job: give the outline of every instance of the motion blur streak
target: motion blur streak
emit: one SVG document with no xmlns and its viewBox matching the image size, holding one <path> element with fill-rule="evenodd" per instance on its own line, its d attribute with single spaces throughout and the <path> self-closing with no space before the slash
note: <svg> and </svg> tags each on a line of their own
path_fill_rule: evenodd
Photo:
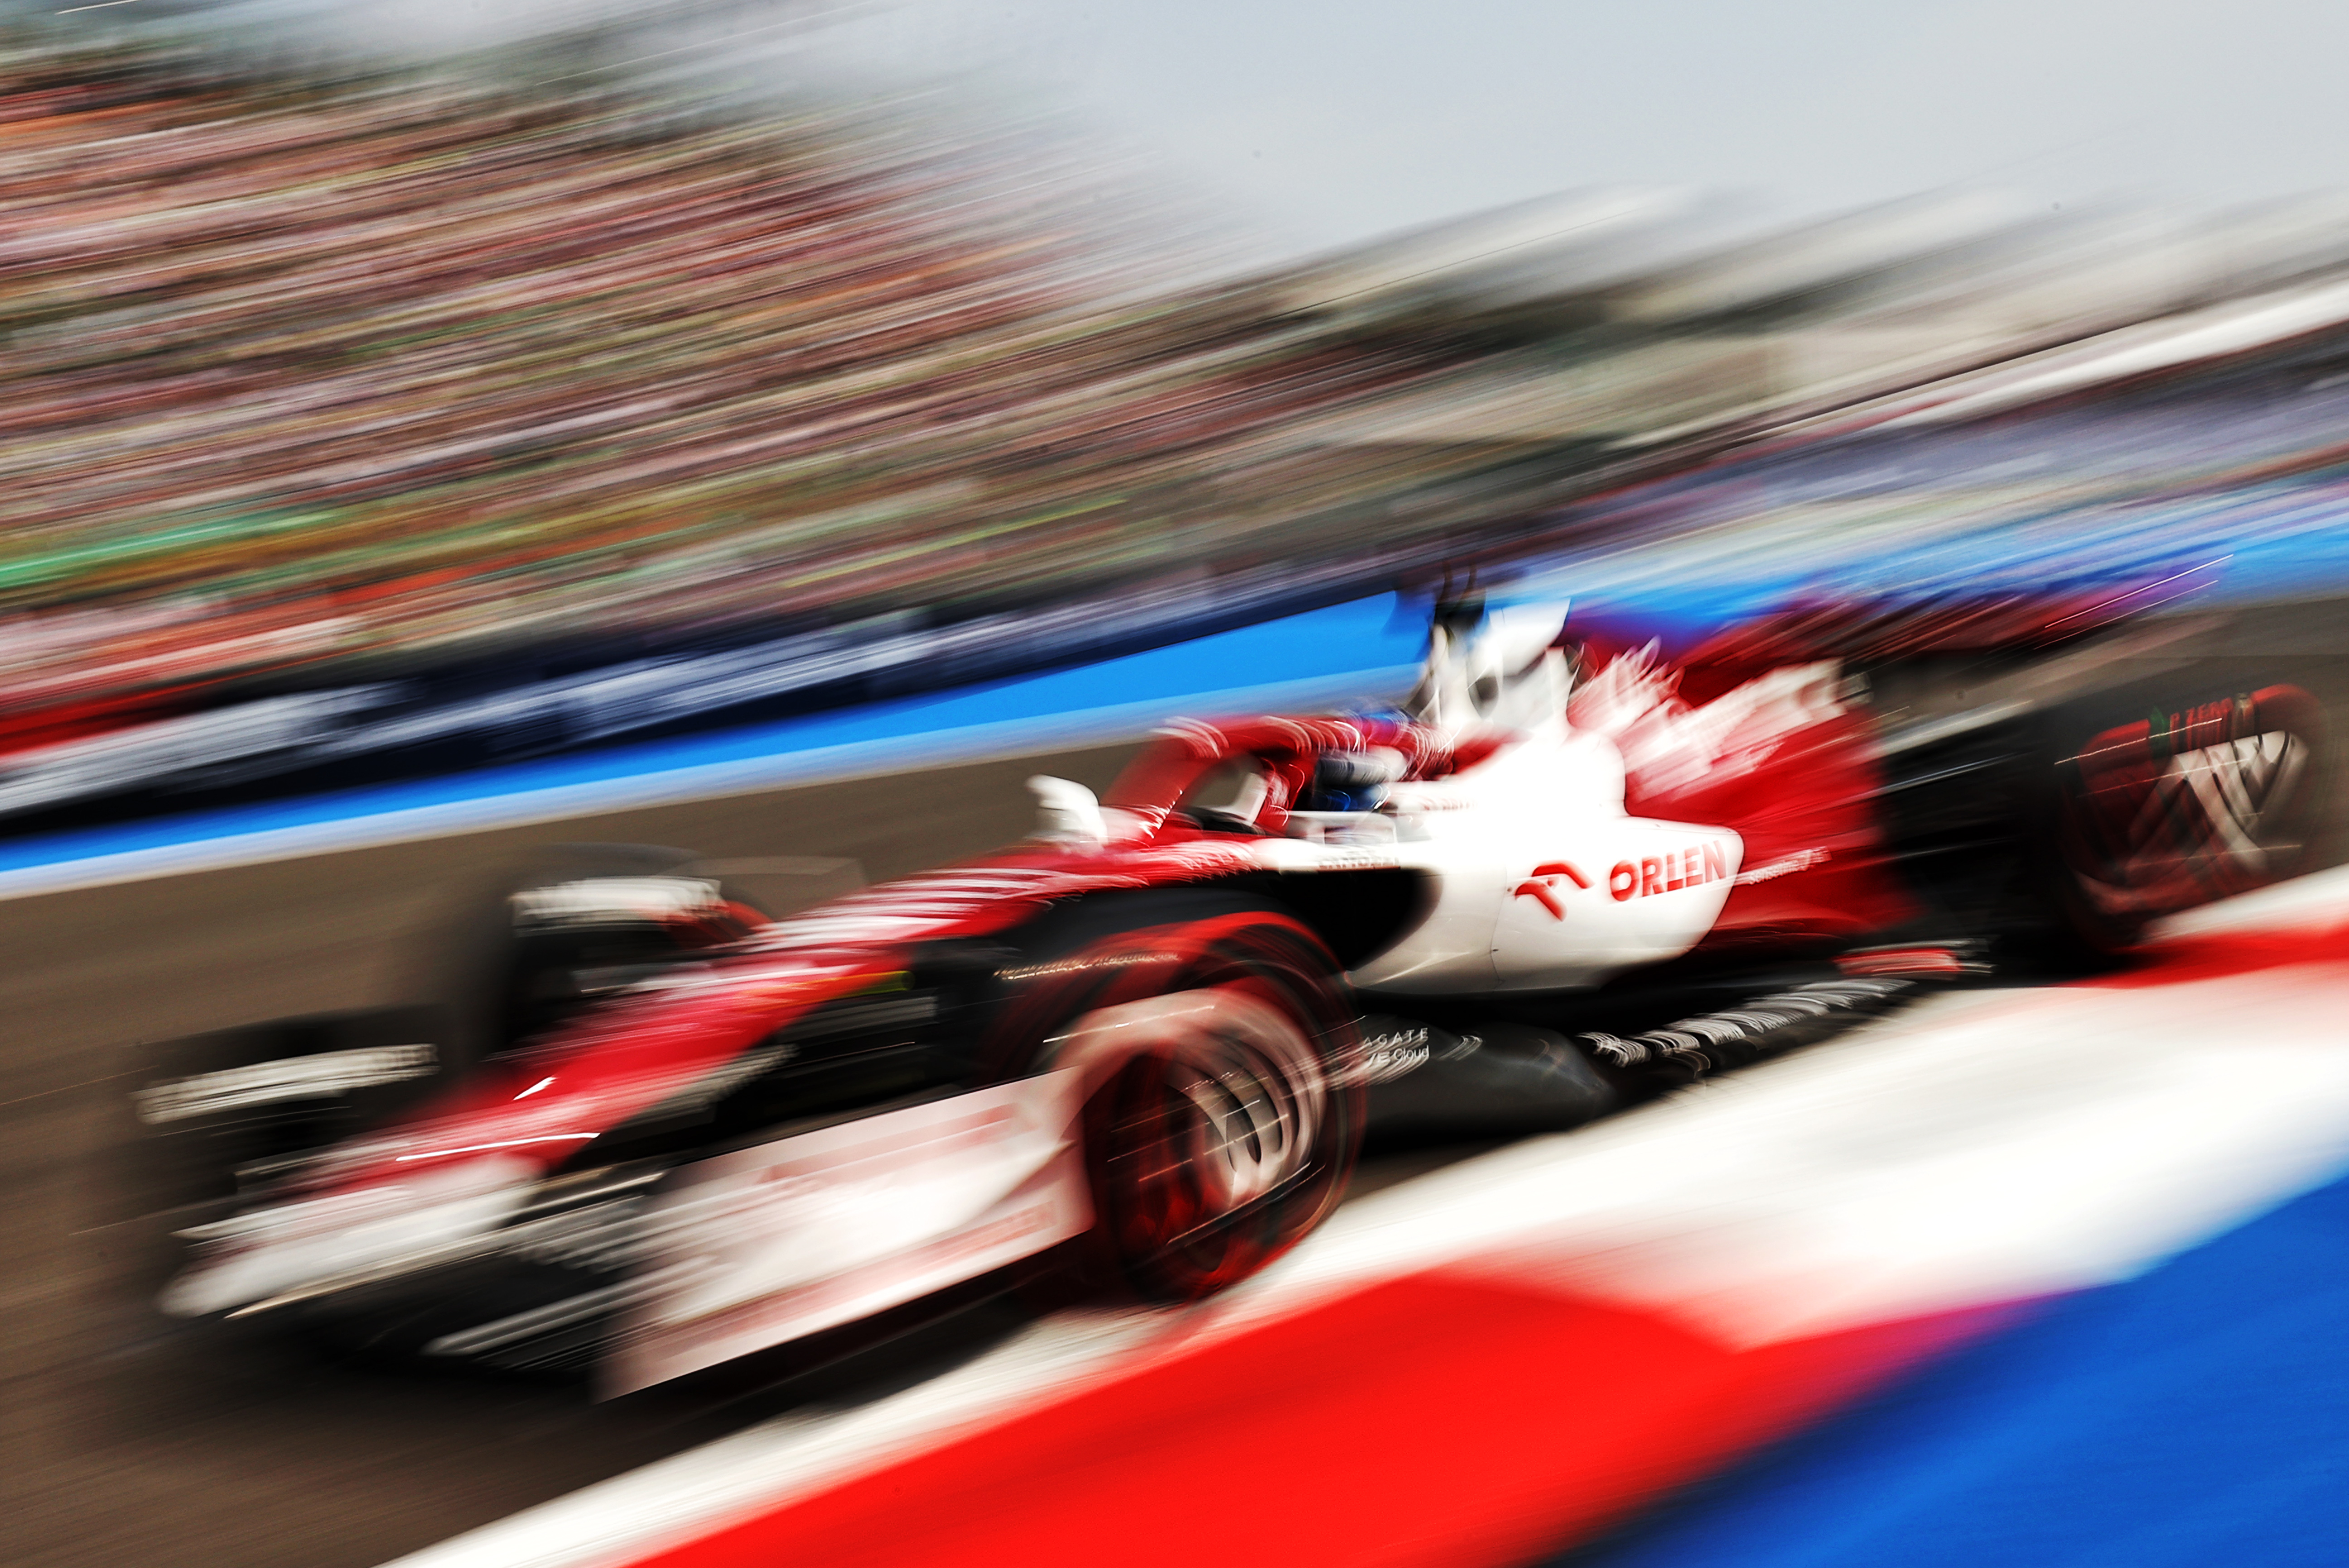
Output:
<svg viewBox="0 0 2349 1568">
<path fill-rule="evenodd" d="M 1567 1528 L 1609 1517 L 1634 1500 L 1785 1428 L 1981 1324 L 1905 1324 L 1735 1354 L 1649 1315 L 1436 1277 L 1385 1284 L 1010 1425 L 977 1442 L 893 1468 L 799 1506 L 779 1527 L 759 1524 L 638 1561 L 648 1568 L 736 1568 L 781 1556 L 856 1565 L 907 1563 L 1078 1563 L 1100 1561 L 1102 1542 L 1134 1565 L 1186 1563 L 1227 1530 L 1299 1562 L 1495 1563 L 1515 1561 Z M 1227 1498 L 1234 1468 L 1279 1471 L 1279 1482 L 1230 1502 L 1213 1521 L 1137 1532 L 1132 1523 L 1166 1495 Z M 1391 1449 L 1375 1458 L 1337 1434 L 1380 1434 Z M 901 1512 L 909 1495 L 923 1499 L 918 1519 Z"/>
<path fill-rule="evenodd" d="M 234 678 L 536 639 L 638 639 L 821 610 L 827 619 L 1049 595 L 1052 584 L 1260 556 L 1272 524 L 1387 483 L 1376 462 L 1317 462 L 1265 435 L 1423 374 L 1456 353 L 1435 342 L 1358 343 L 1279 322 L 1257 289 L 1226 288 L 1132 302 L 1134 237 L 1082 234 L 1024 147 L 872 110 L 712 118 L 651 93 L 509 74 L 373 77 L 325 84 L 227 71 L 174 48 L 33 47 L 18 38 L 0 80 L 15 128 L 0 166 L 0 198 L 43 212 L 46 240 L 4 259 L 14 337 L 0 462 L 12 474 L 0 607 L 37 613 L 13 625 L 8 724 L 20 743 L 83 734 Z"/>
<path fill-rule="evenodd" d="M 2003 1388 L 2171 1268 L 2190 1273 L 2349 1166 L 2339 743 L 2349 706 L 2349 202 L 2321 197 L 2197 216 L 2110 204 L 2060 213 L 1964 188 L 1774 229 L 1684 192 L 1599 185 L 1274 266 L 1070 128 L 971 92 L 820 65 L 811 39 L 922 14 L 856 0 L 441 0 L 0 1 L 0 903 L 8 1204 L 3 1508 L 46 1559 L 566 1568 L 774 1562 L 1508 1563 L 1578 1548 L 1747 1455 L 1959 1355 Z M 552 820 L 620 841 L 560 846 L 447 919 L 440 888 Z M 763 911 L 752 857 L 780 877 L 864 860 L 874 885 Z M 1009 752 L 1119 741 L 1177 717 L 1137 761 L 1072 752 L 1019 797 Z M 1785 1521 L 1817 1472 L 1718 1516 Z M 102 896 L 48 894 L 200 865 L 227 871 Z"/>
<path fill-rule="evenodd" d="M 2349 1360 L 2335 1332 L 2349 1290 L 2340 1255 L 2349 1183 L 2337 1182 L 2139 1278 L 2058 1303 L 2020 1329 L 1951 1357 L 1612 1541 L 1563 1559 L 1574 1568 L 1765 1568 L 1798 1563 L 1972 1564 L 1996 1561 L 2184 1564 L 2234 1561 L 2315 1568 L 2337 1562 L 2349 1507 L 2338 1480 L 2349 1458 L 2337 1414 L 2349 1389 Z"/>
<path fill-rule="evenodd" d="M 832 1418 L 782 1421 L 402 1561 L 404 1568 L 624 1563 L 1092 1562 L 1113 1538 L 1122 1562 L 1192 1563 L 1209 1539 L 1269 1543 L 1301 1561 L 1432 1564 L 1516 1563 L 1596 1532 L 1671 1488 L 1950 1347 L 2027 1323 L 2074 1293 L 2127 1279 L 2321 1182 L 2349 1160 L 2349 1054 L 2323 1021 L 2344 985 L 2349 883 L 2339 870 L 2199 912 L 2127 983 L 1947 995 L 1863 1034 L 1742 1074 L 1567 1138 L 1537 1139 L 1361 1201 L 1264 1276 L 1174 1321 L 1127 1327 L 1071 1317 L 945 1380 Z M 1216 1499 L 1212 1519 L 1134 1531 L 1168 1497 Z"/>
<path fill-rule="evenodd" d="M 1795 515 L 1752 493 L 1770 476 L 1732 468 L 1697 497 L 1614 489 L 1703 462 L 1730 442 L 1914 431 L 2338 336 L 2349 231 L 2338 203 L 2304 201 L 2199 221 L 2119 210 L 2035 216 L 1979 192 L 1908 202 L 1756 238 L 1669 192 L 1590 192 L 1301 264 L 1207 281 L 1218 254 L 1197 225 L 1035 125 L 914 94 L 846 103 L 820 86 L 722 93 L 724 26 L 687 5 L 661 75 L 620 68 L 643 41 L 616 10 L 545 39 L 425 65 L 354 57 L 295 69 L 171 10 L 153 26 L 24 16 L 0 26 L 0 206 L 39 220 L 0 250 L 0 325 L 11 337 L 0 443 L 0 815 L 39 815 L 133 792 L 230 790 L 303 770 L 409 772 L 598 741 L 755 707 L 936 685 L 1162 641 L 1391 587 L 1398 571 L 1493 551 L 1667 542 L 1630 576 L 1603 561 L 1573 591 L 1723 587 L 1718 552 L 1783 588 L 1795 536 L 1813 569 L 1934 522 L 1884 489 L 1871 450 L 1832 449 Z M 2137 462 L 2162 431 L 2105 428 L 2075 456 L 1955 498 L 1966 508 L 2084 514 L 2075 541 L 2111 540 L 2132 569 L 2144 546 L 2111 526 L 2095 475 Z M 2329 468 L 2332 379 L 2293 386 L 2296 411 L 2238 431 L 2264 478 Z M 1764 502 L 1719 527 L 1720 489 Z"/>
</svg>

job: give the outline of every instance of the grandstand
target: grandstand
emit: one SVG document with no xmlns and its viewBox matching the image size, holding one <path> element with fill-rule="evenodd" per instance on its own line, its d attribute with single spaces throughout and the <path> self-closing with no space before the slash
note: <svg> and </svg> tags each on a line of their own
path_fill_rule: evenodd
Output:
<svg viewBox="0 0 2349 1568">
<path fill-rule="evenodd" d="M 12 338 L 0 414 L 4 707 L 21 742 L 188 703 L 262 674 L 284 680 L 598 632 L 641 639 L 752 623 L 824 623 L 915 604 L 952 616 L 1165 570 L 1264 559 L 1282 519 L 1390 483 L 1391 461 L 1302 465 L 1262 446 L 1267 431 L 1436 369 L 1444 344 L 1367 344 L 1268 316 L 1245 286 L 1121 304 L 1098 241 L 914 124 L 830 111 L 713 122 L 609 86 L 528 88 L 449 73 L 310 82 L 230 76 L 182 51 L 118 46 L 104 51 L 17 49 L 0 70 L 0 202 L 18 221 L 0 250 L 0 319 Z"/>
<path fill-rule="evenodd" d="M 425 67 L 235 67 L 162 27 L 81 36 L 21 25 L 0 36 L 0 767 L 81 778 L 75 745 L 207 711 L 230 715 L 195 750 L 183 725 L 129 753 L 210 769 L 294 712 L 409 711 L 607 666 L 761 647 L 762 691 L 839 670 L 838 646 L 885 636 L 901 683 L 969 679 L 1375 590 L 1444 559 L 1637 530 L 1637 519 L 1573 502 L 1769 439 L 1917 413 L 1949 388 L 2005 408 L 2061 362 L 2064 387 L 2332 327 L 2349 232 L 2335 203 L 2286 205 L 2214 225 L 2106 213 L 2025 221 L 1985 197 L 1947 195 L 1774 234 L 1728 233 L 1681 202 L 1606 192 L 1523 208 L 1254 275 L 1187 285 L 1164 233 L 1122 227 L 1031 161 L 1034 144 L 874 105 L 716 99 L 621 73 L 526 70 L 527 52 Z"/>
</svg>

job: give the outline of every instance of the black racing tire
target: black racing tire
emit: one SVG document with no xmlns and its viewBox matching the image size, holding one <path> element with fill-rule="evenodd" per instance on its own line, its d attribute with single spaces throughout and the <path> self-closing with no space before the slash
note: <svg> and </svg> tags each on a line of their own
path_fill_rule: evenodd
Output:
<svg viewBox="0 0 2349 1568">
<path fill-rule="evenodd" d="M 2279 685 L 2156 707 L 2145 718 L 2084 735 L 2076 723 L 2068 741 L 2044 749 L 2026 881 L 2060 942 L 2088 961 L 2107 961 L 2140 946 L 2151 923 L 2163 917 L 2287 878 L 2307 868 L 2313 846 L 2324 828 L 2335 759 L 2318 701 L 2297 686 Z"/>
<path fill-rule="evenodd" d="M 1257 1272 L 1318 1226 L 1340 1199 L 1361 1143 L 1363 1118 L 1356 1010 L 1338 961 L 1317 935 L 1285 909 L 1260 900 L 1203 888 L 1100 896 L 1048 916 L 1020 940 L 1019 986 L 992 1033 L 989 1051 L 1005 1066 L 1035 1073 L 1072 1067 L 1084 1073 L 1082 1128 L 1095 1223 L 1071 1252 L 1081 1282 L 1162 1303 L 1198 1300 Z"/>
<path fill-rule="evenodd" d="M 616 844 L 561 844 L 542 847 L 474 893 L 444 929 L 432 955 L 436 989 L 449 998 L 453 1021 L 449 1065 L 458 1069 L 486 1061 L 539 1039 L 595 1002 L 595 991 L 583 980 L 594 974 L 620 977 L 688 960 L 697 951 L 742 934 L 767 917 L 755 899 L 730 882 L 696 877 L 694 852 L 663 846 Z M 584 920 L 552 930 L 528 930 L 516 918 L 517 898 L 576 881 L 605 878 L 718 880 L 718 907 L 709 918 L 667 921 L 627 917 Z"/>
</svg>

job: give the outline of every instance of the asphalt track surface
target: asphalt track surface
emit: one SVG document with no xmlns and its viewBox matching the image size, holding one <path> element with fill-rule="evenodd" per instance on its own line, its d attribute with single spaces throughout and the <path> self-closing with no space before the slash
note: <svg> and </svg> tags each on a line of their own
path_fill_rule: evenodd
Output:
<svg viewBox="0 0 2349 1568">
<path fill-rule="evenodd" d="M 1112 747 L 788 789 L 0 902 L 0 1560 L 14 1563 L 375 1564 L 793 1407 L 872 1398 L 978 1353 L 1027 1320 L 1016 1302 L 988 1303 L 837 1371 L 794 1384 L 588 1404 L 575 1388 L 460 1376 L 398 1376 L 162 1320 L 148 1305 L 168 1259 L 167 1221 L 141 1216 L 124 1153 L 135 1132 L 124 1095 L 149 1043 L 257 1021 L 416 1001 L 457 894 L 528 846 L 560 839 L 679 844 L 721 858 L 792 855 L 854 858 L 875 881 L 996 846 L 1025 832 L 1031 812 L 1021 781 L 1037 771 L 1105 784 L 1128 748 Z M 2239 626 L 2225 652 L 2293 659 L 2292 676 L 2317 687 L 2340 733 L 2349 714 L 2349 639 L 2335 605 Z M 1456 1152 L 1438 1149 L 1372 1165 L 1360 1189 L 1399 1181 Z"/>
<path fill-rule="evenodd" d="M 1027 1320 L 1016 1301 L 987 1303 L 813 1381 L 591 1405 L 577 1389 L 465 1376 L 398 1376 L 171 1323 L 148 1306 L 170 1252 L 169 1221 L 146 1217 L 124 1167 L 135 1127 L 122 1107 L 147 1043 L 265 1020 L 413 1002 L 429 984 L 442 930 L 472 885 L 531 846 L 559 840 L 679 844 L 716 857 L 846 857 L 877 881 L 1018 838 L 1033 819 L 1023 779 L 1040 770 L 1102 786 L 1132 748 L 1120 746 L 830 784 L 336 854 L 0 903 L 0 1021 L 9 1067 L 0 1116 L 0 1237 L 7 1332 L 0 1344 L 0 1560 L 13 1563 L 173 1563 L 182 1567 L 374 1564 L 803 1402 L 864 1398 L 980 1349 Z M 1390 1158 L 1365 1171 L 1362 1191 L 1450 1158 L 1439 1150 Z M 757 889 L 787 909 L 794 890 L 787 878 Z"/>
<path fill-rule="evenodd" d="M 1129 748 L 1121 747 L 817 786 L 235 868 L 0 903 L 0 1031 L 8 1041 L 7 1103 L 0 1106 L 0 1232 L 8 1329 L 0 1345 L 1 1559 L 29 1563 L 368 1565 L 730 1430 L 793 1396 L 766 1393 L 729 1407 L 648 1398 L 591 1406 L 574 1389 L 462 1378 L 396 1376 L 175 1326 L 148 1308 L 169 1226 L 140 1218 L 122 1168 L 134 1126 L 122 1106 L 141 1044 L 258 1021 L 413 1002 L 461 891 L 531 846 L 559 840 L 682 844 L 718 857 L 792 855 L 854 857 L 877 880 L 1017 839 L 1032 821 L 1023 779 L 1039 770 L 1104 784 Z M 953 1334 L 905 1355 L 956 1354 Z"/>
</svg>

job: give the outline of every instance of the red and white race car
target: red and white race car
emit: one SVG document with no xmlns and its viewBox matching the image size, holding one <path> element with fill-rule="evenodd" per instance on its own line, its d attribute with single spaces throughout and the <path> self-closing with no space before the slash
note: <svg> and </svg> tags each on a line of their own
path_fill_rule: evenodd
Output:
<svg viewBox="0 0 2349 1568">
<path fill-rule="evenodd" d="M 495 969 L 497 1038 L 380 1126 L 256 1167 L 233 1212 L 191 1232 L 195 1251 L 163 1298 L 171 1313 L 349 1325 L 411 1351 L 510 1366 L 587 1365 L 621 1392 L 840 1328 L 965 1282 L 1045 1266 L 1161 1301 L 1197 1297 L 1255 1272 L 1310 1230 L 1339 1199 L 1364 1130 L 1501 1132 L 1572 1127 L 1652 1087 L 1753 1059 L 1996 957 L 2122 950 L 2158 916 L 2291 873 L 2313 833 L 2325 763 L 2317 705 L 2294 686 L 2203 691 L 2174 652 L 2178 628 L 2044 604 L 1780 617 L 1675 659 L 1568 631 L 1559 607 L 1439 605 L 1425 673 L 1400 712 L 1183 723 L 1161 732 L 1105 795 L 1040 778 L 1035 836 L 983 860 L 904 878 L 771 921 L 679 852 L 581 849 L 509 888 L 483 948 Z M 233 1067 L 232 1094 L 149 1085 L 171 1133 L 231 1130 L 239 1116 L 362 1110 L 366 1091 L 300 1062 Z"/>
</svg>

